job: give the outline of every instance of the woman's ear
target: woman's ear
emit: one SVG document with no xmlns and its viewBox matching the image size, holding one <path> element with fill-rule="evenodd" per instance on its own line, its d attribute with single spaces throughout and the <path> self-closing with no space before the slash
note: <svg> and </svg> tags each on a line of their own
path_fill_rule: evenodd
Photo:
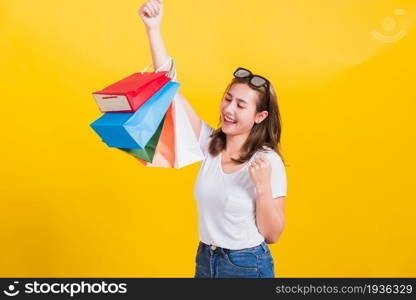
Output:
<svg viewBox="0 0 416 300">
<path fill-rule="evenodd" d="M 268 111 L 261 111 L 263 112 L 256 113 L 255 122 L 257 124 L 261 123 L 264 119 L 266 119 L 268 115 Z"/>
</svg>

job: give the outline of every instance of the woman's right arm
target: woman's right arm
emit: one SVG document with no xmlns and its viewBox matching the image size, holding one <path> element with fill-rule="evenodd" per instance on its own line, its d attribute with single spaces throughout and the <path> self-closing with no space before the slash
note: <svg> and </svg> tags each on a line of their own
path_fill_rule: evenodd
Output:
<svg viewBox="0 0 416 300">
<path fill-rule="evenodd" d="M 162 0 L 151 0 L 144 3 L 139 9 L 138 13 L 145 25 L 146 31 L 150 45 L 153 65 L 154 69 L 156 69 L 163 65 L 169 58 L 167 51 L 162 38 L 160 27 L 163 11 L 163 5 Z M 182 95 L 178 89 L 177 95 L 184 106 L 192 123 L 197 124 L 196 133 L 198 139 L 199 137 L 200 131 L 202 124 L 201 120 L 190 104 Z M 160 70 L 169 70 L 171 66 L 166 66 Z M 176 80 L 176 70 L 174 70 L 173 80 Z"/>
</svg>

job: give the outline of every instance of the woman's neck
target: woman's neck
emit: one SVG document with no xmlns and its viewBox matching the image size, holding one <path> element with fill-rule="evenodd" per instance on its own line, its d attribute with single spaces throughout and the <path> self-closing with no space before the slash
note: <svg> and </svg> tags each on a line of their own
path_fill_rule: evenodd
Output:
<svg viewBox="0 0 416 300">
<path fill-rule="evenodd" d="M 248 134 L 242 134 L 238 135 L 226 135 L 226 149 L 224 149 L 224 151 L 228 157 L 238 157 L 241 153 L 242 147 L 246 140 L 248 136 Z"/>
</svg>

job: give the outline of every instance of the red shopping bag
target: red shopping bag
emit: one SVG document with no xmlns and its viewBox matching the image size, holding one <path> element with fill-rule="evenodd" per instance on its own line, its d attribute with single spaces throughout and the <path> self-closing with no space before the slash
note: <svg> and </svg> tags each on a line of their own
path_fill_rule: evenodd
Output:
<svg viewBox="0 0 416 300">
<path fill-rule="evenodd" d="M 139 73 L 135 73 L 99 91 L 92 93 L 101 112 L 134 112 L 155 93 L 168 82 L 170 81 L 170 77 L 167 76 L 168 71 L 157 71 L 165 66 L 163 65 L 153 72 L 143 72 L 153 64 L 150 64 Z"/>
</svg>

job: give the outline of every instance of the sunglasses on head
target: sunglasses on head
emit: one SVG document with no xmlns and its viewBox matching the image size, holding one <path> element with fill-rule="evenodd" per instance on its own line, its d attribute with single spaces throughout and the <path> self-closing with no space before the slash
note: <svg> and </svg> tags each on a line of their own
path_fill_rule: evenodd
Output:
<svg viewBox="0 0 416 300">
<path fill-rule="evenodd" d="M 270 101 L 270 95 L 269 88 L 270 84 L 268 80 L 265 78 L 259 75 L 252 74 L 250 70 L 240 67 L 234 71 L 234 77 L 239 78 L 249 78 L 249 82 L 248 83 L 252 86 L 256 88 L 260 88 L 264 86 L 266 90 L 266 97 L 268 104 Z"/>
<path fill-rule="evenodd" d="M 257 88 L 264 86 L 268 92 L 269 86 L 269 81 L 265 78 L 259 75 L 252 74 L 250 70 L 240 67 L 234 71 L 234 77 L 239 78 L 249 78 L 249 84 Z"/>
</svg>

